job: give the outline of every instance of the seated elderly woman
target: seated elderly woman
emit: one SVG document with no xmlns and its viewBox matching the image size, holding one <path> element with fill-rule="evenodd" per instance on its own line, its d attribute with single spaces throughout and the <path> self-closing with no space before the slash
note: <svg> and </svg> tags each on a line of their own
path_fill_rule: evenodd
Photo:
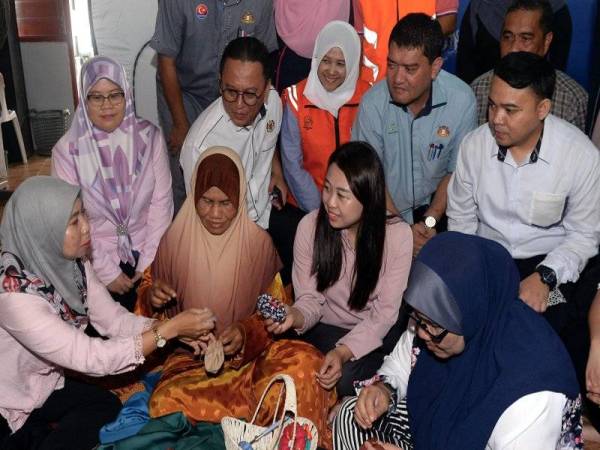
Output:
<svg viewBox="0 0 600 450">
<path fill-rule="evenodd" d="M 496 242 L 457 233 L 445 233 L 433 239 L 422 249 L 413 266 L 405 299 L 412 309 L 409 327 L 373 379 L 363 383 L 358 399 L 352 398 L 344 403 L 334 423 L 334 448 L 339 449 L 405 449 L 444 450 L 463 449 L 509 449 L 546 450 L 584 448 L 581 439 L 581 400 L 574 370 L 569 356 L 559 338 L 545 320 L 518 298 L 519 275 L 509 253 Z"/>
<path fill-rule="evenodd" d="M 112 294 L 114 299 L 132 311 L 137 297 L 135 289 L 145 270 L 152 263 L 161 238 L 171 222 L 173 211 L 170 173 L 166 146 L 160 130 L 150 122 L 135 116 L 133 92 L 128 85 L 124 67 L 107 57 L 94 57 L 82 67 L 79 104 L 69 131 L 61 138 L 52 151 L 52 169 L 53 175 L 81 188 L 83 204 L 90 218 L 94 270 L 100 280 Z"/>
<path fill-rule="evenodd" d="M 87 258 L 90 247 L 89 224 L 83 210 L 78 188 L 52 177 L 33 177 L 24 182 L 14 193 L 6 206 L 0 229 L 0 359 L 2 366 L 0 373 L 0 449 L 90 449 L 98 443 L 98 431 L 102 425 L 114 419 L 121 406 L 116 396 L 100 388 L 63 375 L 63 368 L 93 376 L 129 372 L 144 362 L 144 357 L 155 350 L 163 341 L 177 337 L 195 339 L 214 328 L 214 317 L 209 310 L 189 309 L 165 323 L 133 315 L 115 302 L 97 278 Z M 88 322 L 109 339 L 90 338 L 83 331 Z"/>
<path fill-rule="evenodd" d="M 273 343 L 256 311 L 257 296 L 268 291 L 274 280 L 279 280 L 278 271 L 281 265 L 269 235 L 249 218 L 246 211 L 246 180 L 240 159 L 234 151 L 223 147 L 213 147 L 202 154 L 197 164 L 189 195 L 160 244 L 156 259 L 151 268 L 152 283 L 148 273 L 141 286 L 139 300 L 154 308 L 164 306 L 167 312 L 197 307 L 209 308 L 216 317 L 215 338 L 222 344 L 226 360 L 220 371 L 214 375 L 207 373 L 204 361 L 187 350 L 177 349 L 165 362 L 162 375 L 150 400 L 150 414 L 154 417 L 182 410 L 187 417 L 195 421 L 219 422 L 223 416 L 250 418 L 267 383 L 276 373 L 287 373 L 294 378 L 298 395 L 298 413 L 314 422 L 323 437 L 327 434 L 326 420 L 328 407 L 335 401 L 334 396 L 320 387 L 314 376 L 321 364 L 322 356 L 312 345 L 301 342 L 282 340 Z M 267 396 L 267 407 L 262 410 L 258 420 L 263 422 L 273 415 L 275 396 Z"/>
</svg>

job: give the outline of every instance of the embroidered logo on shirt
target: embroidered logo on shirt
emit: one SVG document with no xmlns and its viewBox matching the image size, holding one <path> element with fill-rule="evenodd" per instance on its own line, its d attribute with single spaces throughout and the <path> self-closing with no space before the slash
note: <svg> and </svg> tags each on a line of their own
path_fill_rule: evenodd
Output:
<svg viewBox="0 0 600 450">
<path fill-rule="evenodd" d="M 200 3 L 196 8 L 196 16 L 199 20 L 203 20 L 207 17 L 208 13 L 208 8 L 206 4 L 202 3 Z"/>
<path fill-rule="evenodd" d="M 442 125 L 444 126 L 440 126 L 437 131 L 437 135 L 440 137 L 445 138 L 450 136 L 450 130 L 448 126 Z"/>
<path fill-rule="evenodd" d="M 266 126 L 266 131 L 269 133 L 273 132 L 275 127 L 275 123 L 274 120 L 269 120 Z"/>
<path fill-rule="evenodd" d="M 252 12 L 251 11 L 247 11 L 242 15 L 241 19 L 241 23 L 246 25 L 250 25 L 255 23 L 255 18 Z"/>
<path fill-rule="evenodd" d="M 388 134 L 398 133 L 397 132 L 398 130 L 396 122 L 392 122 L 388 124 L 388 131 L 387 129 Z"/>
<path fill-rule="evenodd" d="M 313 128 L 313 121 L 311 117 L 310 116 L 306 116 L 305 118 L 304 116 L 304 123 L 303 125 L 304 129 L 309 130 Z"/>
</svg>

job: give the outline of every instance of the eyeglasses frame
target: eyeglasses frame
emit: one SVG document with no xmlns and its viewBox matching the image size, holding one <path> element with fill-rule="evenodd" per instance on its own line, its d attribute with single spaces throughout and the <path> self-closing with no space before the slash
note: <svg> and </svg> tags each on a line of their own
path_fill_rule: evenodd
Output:
<svg viewBox="0 0 600 450">
<path fill-rule="evenodd" d="M 254 106 L 258 103 L 258 99 L 264 95 L 268 89 L 268 82 L 266 82 L 263 90 L 260 94 L 251 92 L 243 91 L 236 90 L 231 88 L 223 88 L 221 85 L 219 88 L 224 101 L 231 103 L 236 103 L 241 95 L 243 103 L 247 106 Z M 233 92 L 237 93 L 235 99 L 231 100 L 226 100 L 224 93 L 226 91 Z M 255 99 L 254 103 L 248 103 L 245 96 L 247 94 L 254 95 Z"/>
<path fill-rule="evenodd" d="M 442 342 L 449 332 L 449 329 L 443 329 L 443 331 L 437 335 L 433 334 L 429 331 L 427 322 L 421 318 L 417 316 L 417 314 L 413 311 L 408 313 L 409 317 L 415 321 L 417 327 L 425 331 L 433 343 L 438 344 Z"/>
<path fill-rule="evenodd" d="M 115 91 L 105 95 L 97 93 L 98 94 L 88 94 L 86 97 L 87 103 L 95 107 L 99 108 L 103 107 L 106 101 L 112 106 L 120 106 L 124 102 L 125 98 L 125 93 L 122 91 Z M 90 99 L 91 96 L 97 96 L 102 97 L 102 101 L 100 104 L 96 104 L 92 101 Z M 117 94 L 120 99 L 118 103 L 113 103 L 113 101 L 109 98 Z"/>
</svg>

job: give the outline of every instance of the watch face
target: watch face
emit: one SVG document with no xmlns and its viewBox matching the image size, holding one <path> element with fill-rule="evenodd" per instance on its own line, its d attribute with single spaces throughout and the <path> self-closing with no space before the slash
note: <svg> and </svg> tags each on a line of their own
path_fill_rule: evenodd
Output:
<svg viewBox="0 0 600 450">
<path fill-rule="evenodd" d="M 553 285 L 556 281 L 556 278 L 553 272 L 546 272 L 543 277 L 545 282 L 546 282 Z"/>
<path fill-rule="evenodd" d="M 427 216 L 429 217 L 426 217 L 424 222 L 427 227 L 429 228 L 433 228 L 435 227 L 437 222 L 435 218 L 431 216 Z"/>
<path fill-rule="evenodd" d="M 556 274 L 555 273 L 552 269 L 545 266 L 538 266 L 537 271 L 540 275 L 543 282 L 546 284 L 552 289 L 556 286 L 557 282 Z"/>
</svg>

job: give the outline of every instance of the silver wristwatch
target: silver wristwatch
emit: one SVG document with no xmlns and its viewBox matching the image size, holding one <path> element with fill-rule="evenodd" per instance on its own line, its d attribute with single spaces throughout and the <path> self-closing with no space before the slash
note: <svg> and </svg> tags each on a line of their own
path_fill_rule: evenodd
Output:
<svg viewBox="0 0 600 450">
<path fill-rule="evenodd" d="M 437 221 L 435 217 L 431 216 L 428 216 L 424 218 L 424 223 L 426 227 L 430 229 L 434 229 L 437 224 Z"/>
</svg>

